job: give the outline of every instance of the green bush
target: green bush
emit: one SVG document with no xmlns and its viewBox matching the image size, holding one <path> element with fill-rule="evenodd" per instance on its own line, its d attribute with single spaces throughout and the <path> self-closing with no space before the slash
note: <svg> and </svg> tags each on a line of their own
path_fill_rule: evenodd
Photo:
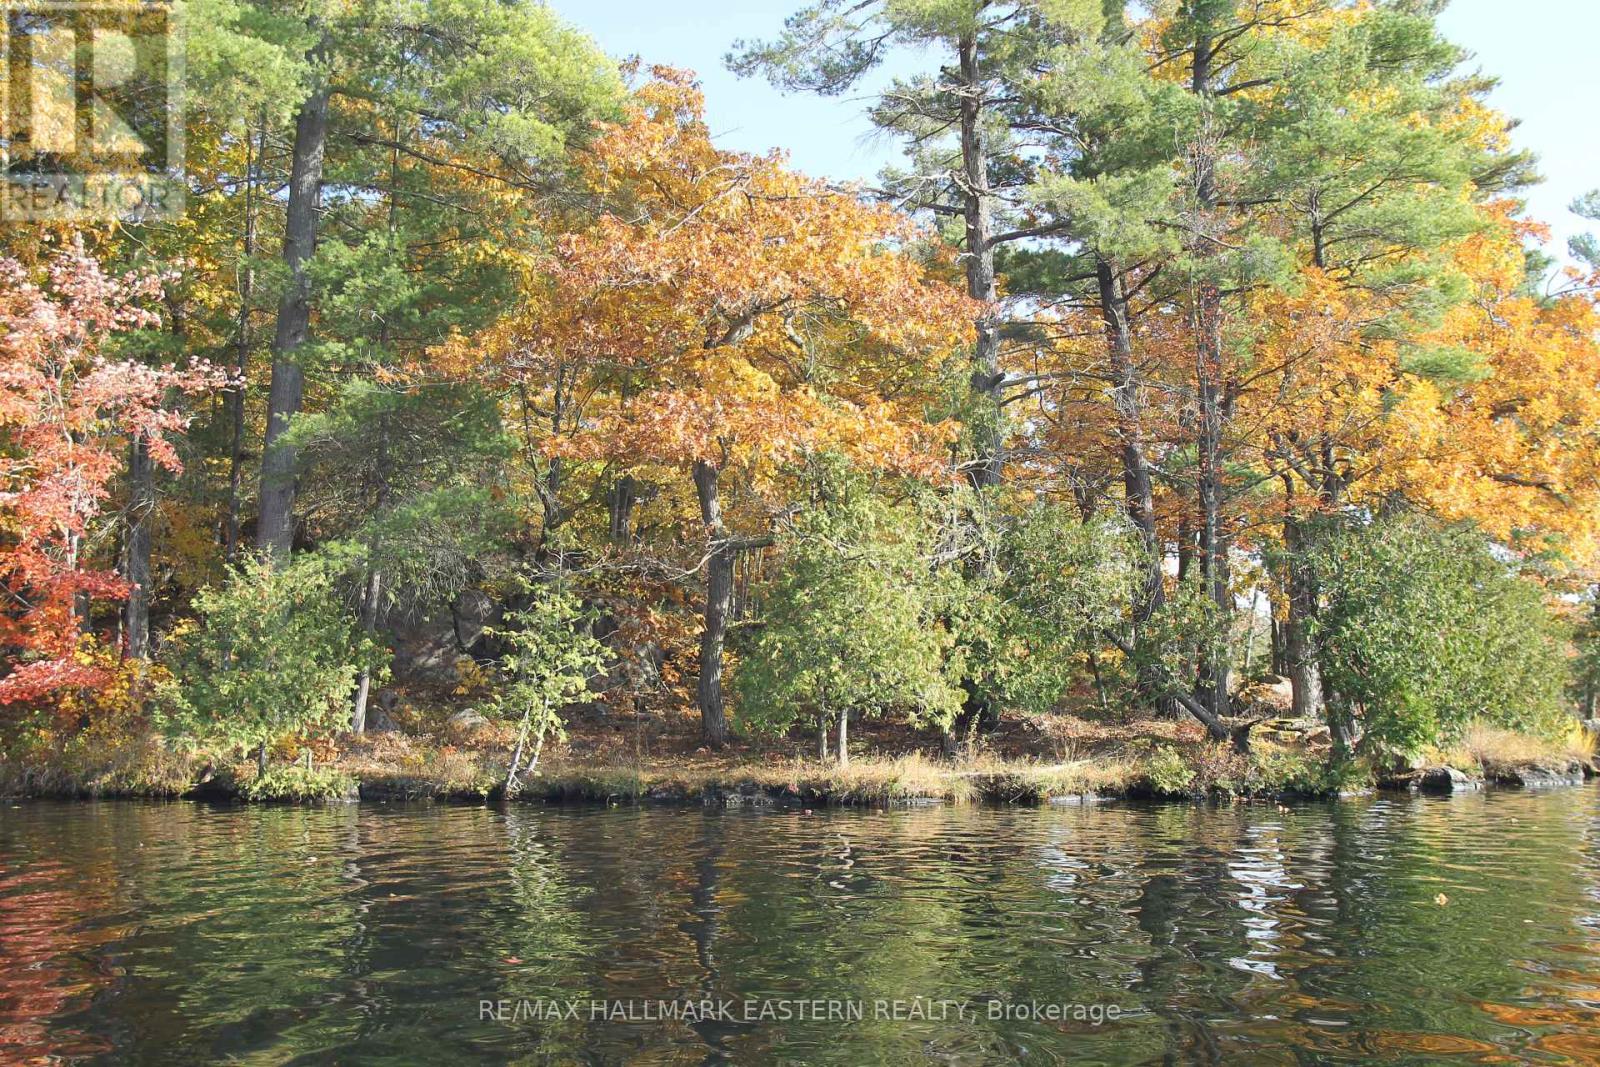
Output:
<svg viewBox="0 0 1600 1067">
<path fill-rule="evenodd" d="M 1468 528 L 1440 528 L 1421 519 L 1404 516 L 1340 530 L 1323 540 L 1313 559 L 1323 598 L 1314 627 L 1331 714 L 1348 716 L 1363 727 L 1365 747 L 1410 752 L 1456 740 L 1474 719 L 1529 734 L 1559 732 L 1568 670 L 1564 635 L 1538 587 L 1523 579 L 1493 553 L 1486 538 Z"/>
<path fill-rule="evenodd" d="M 1330 796 L 1346 790 L 1363 788 L 1370 784 L 1370 772 L 1366 766 L 1355 761 L 1329 762 L 1318 758 L 1304 750 L 1268 744 L 1253 745 L 1248 757 L 1249 767 L 1242 791 L 1254 795 L 1291 794 L 1301 796 Z"/>
<path fill-rule="evenodd" d="M 753 640 L 739 648 L 734 681 L 741 720 L 760 730 L 779 733 L 801 719 L 825 724 L 848 710 L 875 716 L 897 709 L 916 721 L 947 725 L 961 706 L 961 693 L 947 680 L 944 665 L 949 633 L 939 616 L 929 564 L 928 534 L 912 508 L 897 506 L 868 491 L 861 476 L 831 466 L 819 476 L 819 505 L 800 517 L 784 539 L 782 572 L 766 591 L 761 626 Z"/>
<path fill-rule="evenodd" d="M 1161 746 L 1154 751 L 1147 761 L 1146 771 L 1153 789 L 1159 794 L 1176 795 L 1187 793 L 1195 778 L 1195 771 L 1181 753 L 1169 746 Z"/>
<path fill-rule="evenodd" d="M 601 669 L 605 654 L 603 646 L 592 637 L 581 602 L 572 594 L 554 585 L 529 583 L 529 604 L 506 614 L 503 625 L 488 631 L 507 647 L 497 662 L 501 683 L 486 711 L 506 721 L 519 723 L 517 741 L 507 770 L 506 792 L 514 797 L 520 789 L 520 776 L 536 768 L 547 738 L 564 739 L 563 707 L 587 691 L 588 679 Z"/>
<path fill-rule="evenodd" d="M 357 783 L 352 776 L 331 768 L 307 767 L 300 763 L 290 763 L 271 768 L 268 772 L 245 783 L 242 787 L 243 794 L 249 799 L 259 801 L 269 800 L 302 801 L 349 798 Z"/>
<path fill-rule="evenodd" d="M 338 595 L 332 566 L 313 554 L 282 565 L 250 557 L 233 570 L 222 587 L 204 587 L 193 599 L 198 623 L 174 632 L 164 658 L 172 676 L 158 688 L 157 717 L 166 732 L 193 746 L 217 746 L 238 751 L 259 750 L 287 734 L 314 734 L 339 728 L 348 716 L 348 702 L 362 662 L 376 662 L 375 651 L 362 637 Z"/>
<path fill-rule="evenodd" d="M 1083 518 L 1076 509 L 1041 503 L 1027 508 L 1011 522 L 1000 540 L 1001 580 L 998 599 L 1007 607 L 996 662 L 996 698 L 1011 706 L 1037 712 L 1051 711 L 1083 669 L 1083 656 L 1106 645 L 1105 632 L 1121 628 L 1143 582 L 1142 548 L 1128 523 L 1120 515 Z"/>
<path fill-rule="evenodd" d="M 1572 665 L 1571 696 L 1585 718 L 1600 713 L 1600 585 L 1590 589 L 1587 602 L 1581 605 L 1583 616 L 1572 634 L 1576 653 Z"/>
<path fill-rule="evenodd" d="M 944 668 L 949 685 L 967 695 L 970 706 L 997 712 L 1005 708 L 1041 713 L 1053 710 L 1086 668 L 1086 656 L 1107 646 L 1106 632 L 1123 628 L 1144 574 L 1138 541 L 1122 516 L 1084 516 L 1076 509 L 1039 501 L 1011 514 L 997 513 L 975 495 L 955 494 L 953 504 L 938 498 L 927 505 L 924 522 L 940 530 L 932 599 L 935 614 L 950 635 Z"/>
</svg>

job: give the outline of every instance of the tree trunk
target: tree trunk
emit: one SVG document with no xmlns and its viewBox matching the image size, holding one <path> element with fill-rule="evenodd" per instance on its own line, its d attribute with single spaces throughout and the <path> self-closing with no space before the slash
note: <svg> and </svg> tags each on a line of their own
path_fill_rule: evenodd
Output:
<svg viewBox="0 0 1600 1067">
<path fill-rule="evenodd" d="M 1227 726 L 1203 703 L 1184 691 L 1185 686 L 1162 671 L 1159 675 L 1166 692 L 1205 727 L 1212 741 L 1226 741 L 1232 736 Z M 1127 656 L 1134 655 L 1135 650 L 1114 631 L 1106 630 L 1103 635 Z M 1248 744 L 1248 732 L 1241 735 L 1244 745 Z"/>
<path fill-rule="evenodd" d="M 1283 647 L 1283 628 L 1275 605 L 1269 600 L 1269 606 L 1271 613 L 1269 634 L 1270 640 L 1271 670 L 1273 675 L 1281 677 L 1287 675 L 1287 669 L 1285 653 Z"/>
<path fill-rule="evenodd" d="M 375 637 L 382 595 L 381 546 L 378 530 L 389 502 L 390 482 L 388 466 L 390 426 L 388 412 L 379 415 L 373 479 L 376 483 L 375 522 L 368 546 L 366 567 L 367 573 L 361 605 L 361 621 L 364 634 L 369 644 Z M 371 663 L 363 663 L 359 675 L 357 692 L 353 703 L 351 726 L 353 735 L 364 733 L 372 676 Z M 387 234 L 391 244 L 395 241 L 398 218 L 399 148 L 391 152 L 390 191 L 387 218 Z M 379 349 L 385 352 L 389 343 L 389 325 L 385 318 L 380 322 Z M 397 126 L 394 136 L 398 147 L 401 136 Z"/>
<path fill-rule="evenodd" d="M 838 766 L 846 769 L 849 765 L 848 732 L 849 709 L 844 707 L 838 715 Z"/>
<path fill-rule="evenodd" d="M 1215 609 L 1220 633 L 1216 646 L 1201 655 L 1198 690 L 1208 706 L 1219 716 L 1228 715 L 1228 638 L 1233 606 L 1229 582 L 1226 536 L 1222 528 L 1221 505 L 1221 399 L 1219 378 L 1221 359 L 1220 308 L 1214 285 L 1201 285 L 1196 310 L 1197 344 L 1196 372 L 1197 386 L 1197 481 L 1199 512 L 1197 560 L 1204 585 Z"/>
<path fill-rule="evenodd" d="M 1247 620 L 1243 666 L 1243 672 L 1246 682 L 1252 677 L 1255 643 L 1255 634 L 1261 590 L 1257 585 L 1253 590 Z"/>
<path fill-rule="evenodd" d="M 623 545 L 631 543 L 633 538 L 632 521 L 633 510 L 637 501 L 638 483 L 631 475 L 624 475 L 613 483 L 609 501 L 609 536 L 614 544 Z"/>
<path fill-rule="evenodd" d="M 369 563 L 369 570 L 363 592 L 361 612 L 361 623 L 363 632 L 369 641 L 375 637 L 382 589 L 382 573 L 374 561 Z M 371 687 L 371 666 L 362 665 L 352 711 L 351 730 L 353 734 L 360 735 L 364 733 Z"/>
<path fill-rule="evenodd" d="M 1100 708 L 1103 714 L 1109 715 L 1111 709 L 1108 692 L 1100 665 L 1098 657 L 1092 649 L 1087 652 L 1087 661 L 1090 668 Z"/>
<path fill-rule="evenodd" d="M 1357 729 L 1349 710 L 1337 700 L 1327 700 L 1327 717 L 1332 745 L 1332 755 L 1335 762 L 1342 762 L 1353 757 L 1359 738 Z"/>
<path fill-rule="evenodd" d="M 280 559 L 288 557 L 293 543 L 296 450 L 280 439 L 301 407 L 305 375 L 296 351 L 308 340 L 311 310 L 307 264 L 315 247 L 328 126 L 329 88 L 325 81 L 318 84 L 301 106 L 296 123 L 282 254 L 291 276 L 278 305 L 264 451 L 262 459 L 257 547 Z M 320 65 L 325 49 L 325 39 L 312 48 L 309 59 Z"/>
<path fill-rule="evenodd" d="M 1219 717 L 1228 714 L 1228 628 L 1233 614 L 1227 562 L 1228 545 L 1221 517 L 1222 487 L 1223 363 L 1221 290 L 1213 280 L 1202 277 L 1194 289 L 1194 314 L 1196 389 L 1197 492 L 1200 515 L 1198 558 L 1207 589 L 1219 615 L 1223 635 L 1217 648 L 1201 658 L 1198 688 L 1211 711 Z M 1216 154 L 1209 114 L 1210 81 L 1213 43 L 1208 34 L 1201 32 L 1194 41 L 1191 91 L 1202 100 L 1202 124 L 1191 149 L 1194 207 L 1192 253 L 1203 260 L 1210 257 L 1213 249 L 1207 229 L 1217 207 Z"/>
<path fill-rule="evenodd" d="M 1135 633 L 1164 605 L 1163 555 L 1156 524 L 1151 473 L 1145 449 L 1136 364 L 1125 295 L 1113 263 L 1103 256 L 1095 257 L 1099 298 L 1114 381 L 1113 400 L 1117 423 L 1127 515 L 1139 533 L 1146 557 L 1143 587 L 1132 611 Z M 1152 701 L 1164 717 L 1177 717 L 1180 707 L 1164 690 L 1148 666 L 1139 670 L 1138 685 L 1143 698 Z"/>
<path fill-rule="evenodd" d="M 1315 577 L 1304 555 L 1308 547 L 1303 526 L 1297 518 L 1285 517 L 1283 528 L 1287 576 L 1287 609 L 1283 626 L 1284 666 L 1291 684 L 1293 713 L 1296 718 L 1321 720 L 1325 714 L 1324 699 L 1317 652 L 1309 624 L 1316 611 L 1317 597 Z"/>
<path fill-rule="evenodd" d="M 825 764 L 828 758 L 829 750 L 829 718 L 825 711 L 819 712 L 817 738 L 819 764 Z"/>
<path fill-rule="evenodd" d="M 729 543 L 728 533 L 722 517 L 719 494 L 719 468 L 704 460 L 697 460 L 692 470 L 708 544 L 706 571 L 707 598 L 704 612 L 697 695 L 702 718 L 702 736 L 712 748 L 721 748 L 727 741 L 727 725 L 722 688 L 722 657 L 733 586 L 733 565 L 737 550 Z"/>
<path fill-rule="evenodd" d="M 984 103 L 976 37 L 968 33 L 958 40 L 958 60 L 961 88 L 959 104 L 960 145 L 962 169 L 961 181 L 965 230 L 964 258 L 969 296 L 983 304 L 982 316 L 975 324 L 977 337 L 971 380 L 972 389 L 983 398 L 982 417 L 991 422 L 982 428 L 976 443 L 979 452 L 970 482 L 978 489 L 999 485 L 1003 469 L 1002 395 L 997 314 L 998 295 L 992 239 L 991 206 L 983 116 Z"/>
<path fill-rule="evenodd" d="M 225 561 L 231 565 L 237 559 L 240 537 L 240 511 L 243 477 L 243 448 L 246 409 L 247 372 L 251 354 L 250 307 L 253 294 L 254 272 L 253 261 L 257 248 L 257 224 L 255 200 L 255 186 L 261 157 L 265 150 L 266 123 L 263 117 L 253 155 L 251 142 L 246 138 L 246 149 L 244 203 L 245 223 L 239 292 L 240 306 L 235 343 L 234 380 L 228 394 L 229 434 L 229 486 L 223 535 Z"/>
<path fill-rule="evenodd" d="M 144 660 L 149 658 L 152 528 L 155 504 L 155 470 L 145 438 L 136 436 L 131 449 L 129 473 L 131 494 L 126 545 L 126 576 L 129 586 L 124 613 L 126 654 L 131 659 Z"/>
</svg>

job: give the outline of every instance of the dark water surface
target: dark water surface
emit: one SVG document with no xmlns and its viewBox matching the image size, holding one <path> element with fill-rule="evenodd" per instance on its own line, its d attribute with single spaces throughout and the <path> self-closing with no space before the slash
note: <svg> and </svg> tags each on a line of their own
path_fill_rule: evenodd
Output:
<svg viewBox="0 0 1600 1067">
<path fill-rule="evenodd" d="M 1382 798 L 1280 810 L 1276 805 L 965 809 L 817 813 L 454 807 L 218 808 L 194 804 L 0 802 L 0 1062 L 207 1063 L 661 1063 L 828 1064 L 1471 1062 L 1600 1063 L 1600 789 L 1507 793 L 1439 799 Z M 915 997 L 954 1002 L 918 1012 Z M 1058 1018 L 1016 1018 L 1035 1005 Z M 717 999 L 697 1013 L 681 1004 Z"/>
</svg>

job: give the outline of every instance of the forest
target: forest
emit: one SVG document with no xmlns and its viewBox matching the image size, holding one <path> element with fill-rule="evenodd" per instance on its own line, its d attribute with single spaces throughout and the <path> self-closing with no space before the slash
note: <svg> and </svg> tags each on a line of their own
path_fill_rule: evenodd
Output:
<svg viewBox="0 0 1600 1067">
<path fill-rule="evenodd" d="M 693 72 L 612 55 L 536 0 L 185 0 L 182 211 L 0 223 L 0 791 L 180 795 L 210 786 L 257 799 L 396 792 L 614 796 L 757 781 L 843 799 L 975 790 L 1008 798 L 1096 791 L 1334 794 L 1379 780 L 1571 771 L 1591 760 L 1600 669 L 1600 236 L 1549 257 L 1522 199 L 1539 169 L 1467 54 L 1440 34 L 1433 0 L 820 0 L 728 53 L 731 70 L 790 92 L 855 98 L 904 155 L 874 183 L 842 184 L 720 145 Z M 1600 227 L 1600 191 L 1571 208 Z"/>
</svg>

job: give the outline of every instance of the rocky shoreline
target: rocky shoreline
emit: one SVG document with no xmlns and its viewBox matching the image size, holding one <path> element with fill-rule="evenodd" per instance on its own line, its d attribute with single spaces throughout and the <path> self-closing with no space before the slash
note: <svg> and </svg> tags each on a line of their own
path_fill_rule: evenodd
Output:
<svg viewBox="0 0 1600 1067">
<path fill-rule="evenodd" d="M 1381 776 L 1375 784 L 1378 789 L 1386 791 L 1405 791 L 1444 794 L 1480 791 L 1487 788 L 1544 789 L 1581 785 L 1598 773 L 1591 764 L 1574 758 L 1563 764 L 1554 764 L 1547 762 L 1511 765 L 1487 770 L 1483 776 L 1471 776 L 1454 767 L 1444 766 L 1429 766 Z"/>
<path fill-rule="evenodd" d="M 431 802 L 713 806 L 727 808 L 915 807 L 965 803 L 1032 806 L 1084 804 L 1123 800 L 1209 802 L 1228 800 L 1298 801 L 1327 800 L 1384 792 L 1448 795 L 1496 789 L 1542 790 L 1582 785 L 1597 774 L 1595 766 L 1575 758 L 1562 763 L 1548 761 L 1495 767 L 1476 777 L 1449 766 L 1425 766 L 1379 775 L 1369 787 L 1339 790 L 1275 789 L 1231 792 L 1163 788 L 1143 774 L 1076 788 L 1049 768 L 978 771 L 950 768 L 924 790 L 886 778 L 871 785 L 838 783 L 825 769 L 779 781 L 765 768 L 763 775 L 730 773 L 687 780 L 670 775 L 648 776 L 610 767 L 572 768 L 534 778 L 509 802 L 499 784 L 465 783 L 417 774 L 382 774 L 354 777 L 330 796 L 252 798 L 243 783 L 226 774 L 208 774 L 186 788 L 98 786 L 11 775 L 0 795 L 12 799 L 181 799 L 227 803 L 384 803 Z"/>
</svg>

